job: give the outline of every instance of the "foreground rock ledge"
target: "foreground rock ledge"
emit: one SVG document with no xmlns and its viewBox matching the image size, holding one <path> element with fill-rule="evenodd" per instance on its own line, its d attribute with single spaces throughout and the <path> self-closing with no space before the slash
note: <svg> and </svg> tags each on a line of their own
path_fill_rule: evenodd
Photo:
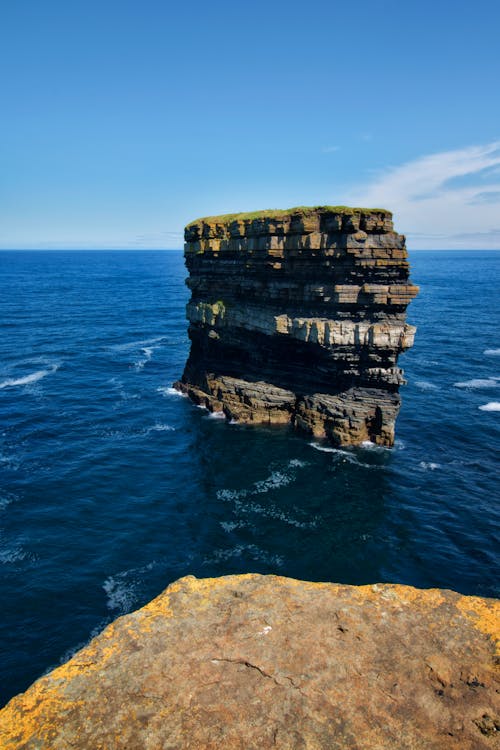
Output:
<svg viewBox="0 0 500 750">
<path fill-rule="evenodd" d="M 181 579 L 145 607 L 114 622 L 66 664 L 36 682 L 27 692 L 14 698 L 0 714 L 0 748 L 166 749 L 183 748 L 303 748 L 337 750 L 367 750 L 453 748 L 464 750 L 493 749 L 499 737 L 499 684 L 495 669 L 495 638 L 499 631 L 500 607 L 498 601 L 464 596 L 446 590 L 420 590 L 400 585 L 351 586 L 303 582 L 274 576 L 246 575 L 200 580 L 190 577 Z"/>
<path fill-rule="evenodd" d="M 399 386 L 405 382 L 397 363 L 399 354 L 413 345 L 415 328 L 406 323 L 406 307 L 419 289 L 410 283 L 405 238 L 394 231 L 391 213 L 383 209 L 350 208 L 343 206 L 321 206 L 210 217 L 192 222 L 185 230 L 185 256 L 192 296 L 187 308 L 191 350 L 181 381 L 174 385 L 196 402 L 241 423 L 289 424 L 318 438 L 327 438 L 336 444 L 355 445 L 367 441 L 390 447 L 394 441 L 394 425 L 400 406 Z"/>
</svg>

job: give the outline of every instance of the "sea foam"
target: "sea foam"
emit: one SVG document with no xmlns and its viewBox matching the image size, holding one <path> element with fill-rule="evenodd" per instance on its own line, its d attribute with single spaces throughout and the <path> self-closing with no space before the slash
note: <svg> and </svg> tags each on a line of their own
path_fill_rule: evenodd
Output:
<svg viewBox="0 0 500 750">
<path fill-rule="evenodd" d="M 131 350 L 138 349 L 152 345 L 166 340 L 164 335 L 159 337 L 143 340 L 138 340 L 121 344 L 113 345 L 109 347 L 110 350 L 119 352 Z"/>
<path fill-rule="evenodd" d="M 500 402 L 489 402 L 489 403 L 479 406 L 478 408 L 483 411 L 494 412 L 500 411 Z"/>
<path fill-rule="evenodd" d="M 497 349 L 487 349 L 483 351 L 484 355 L 489 356 L 500 356 L 500 348 L 495 348 Z"/>
<path fill-rule="evenodd" d="M 174 396 L 178 397 L 187 398 L 187 394 L 184 393 L 172 387 L 160 386 L 155 390 L 160 393 L 165 397 L 169 397 Z"/>
<path fill-rule="evenodd" d="M 380 467 L 376 464 L 368 464 L 358 460 L 355 454 L 343 449 L 323 445 L 319 443 L 310 442 L 309 445 L 320 452 L 331 453 L 340 461 L 350 463 L 360 467 L 372 469 Z"/>
<path fill-rule="evenodd" d="M 144 357 L 140 359 L 133 364 L 134 369 L 137 371 L 143 370 L 144 366 L 151 360 L 154 350 L 158 347 L 144 347 L 140 349 L 144 356 Z"/>
<path fill-rule="evenodd" d="M 424 381 L 420 380 L 415 382 L 415 386 L 421 390 L 424 391 L 429 391 L 440 390 L 439 386 L 433 383 L 428 381 Z"/>
<path fill-rule="evenodd" d="M 490 377 L 488 378 L 480 378 L 472 379 L 467 381 L 455 382 L 453 385 L 458 388 L 474 390 L 477 389 L 494 388 L 499 386 L 500 377 Z"/>
<path fill-rule="evenodd" d="M 45 369 L 36 371 L 28 375 L 17 378 L 9 378 L 1 382 L 0 383 L 0 389 L 11 387 L 28 385 L 36 382 L 51 374 L 55 373 L 59 368 L 59 364 L 54 364 Z"/>
</svg>

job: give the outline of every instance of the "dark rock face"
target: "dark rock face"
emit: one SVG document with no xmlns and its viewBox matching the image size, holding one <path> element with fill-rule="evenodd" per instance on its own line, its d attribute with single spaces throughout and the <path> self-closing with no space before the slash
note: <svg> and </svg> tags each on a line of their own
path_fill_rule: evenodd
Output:
<svg viewBox="0 0 500 750">
<path fill-rule="evenodd" d="M 494 750 L 500 730 L 500 689 L 494 643 L 499 631 L 499 602 L 438 590 L 421 591 L 411 587 L 394 585 L 353 586 L 304 582 L 272 576 L 247 575 L 201 580 L 189 577 L 176 582 L 144 608 L 115 621 L 67 663 L 42 678 L 0 711 L 0 747 L 6 750 L 177 750 L 190 749 L 263 750 Z"/>
<path fill-rule="evenodd" d="M 393 231 L 392 214 L 382 209 L 352 209 L 344 207 L 316 207 L 214 217 L 193 222 L 185 230 L 185 255 L 192 297 L 187 307 L 191 351 L 181 382 L 174 384 L 194 400 L 214 411 L 224 411 L 228 419 L 257 423 L 290 423 L 316 437 L 326 437 L 339 444 L 359 444 L 366 440 L 383 445 L 394 444 L 394 426 L 400 405 L 399 387 L 404 381 L 396 360 L 400 352 L 412 346 L 415 328 L 406 323 L 406 307 L 419 289 L 410 283 L 405 238 Z"/>
</svg>

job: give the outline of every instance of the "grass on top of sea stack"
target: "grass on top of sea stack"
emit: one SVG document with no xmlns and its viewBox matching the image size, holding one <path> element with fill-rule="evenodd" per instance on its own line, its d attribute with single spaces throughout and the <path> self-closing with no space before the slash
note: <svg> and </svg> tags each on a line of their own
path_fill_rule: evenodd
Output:
<svg viewBox="0 0 500 750">
<path fill-rule="evenodd" d="M 286 209 L 267 209 L 259 211 L 232 213 L 227 214 L 202 217 L 190 222 L 187 227 L 192 226 L 201 222 L 229 224 L 234 221 L 248 221 L 261 218 L 280 219 L 289 215 L 295 214 L 328 213 L 348 215 L 352 215 L 356 213 L 366 214 L 377 213 L 382 213 L 392 217 L 392 212 L 382 208 L 373 208 L 321 205 L 316 206 L 299 206 Z"/>
</svg>

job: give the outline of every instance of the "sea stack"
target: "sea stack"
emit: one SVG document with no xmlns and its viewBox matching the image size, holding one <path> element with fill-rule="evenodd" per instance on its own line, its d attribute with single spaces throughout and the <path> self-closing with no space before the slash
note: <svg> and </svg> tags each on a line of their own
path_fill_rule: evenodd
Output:
<svg viewBox="0 0 500 750">
<path fill-rule="evenodd" d="M 419 290 L 409 281 L 409 267 L 404 236 L 394 231 L 391 212 L 381 209 L 318 206 L 207 217 L 190 223 L 185 230 L 185 258 L 189 276 L 187 283 L 193 295 L 187 307 L 191 350 L 182 378 L 175 386 L 211 411 L 223 411 L 228 419 L 245 423 L 290 424 L 318 438 L 326 438 L 338 445 L 356 445 L 368 441 L 385 446 L 393 446 L 395 422 L 400 406 L 399 386 L 406 381 L 397 365 L 398 354 L 413 345 L 415 328 L 406 323 L 406 307 Z"/>
</svg>

